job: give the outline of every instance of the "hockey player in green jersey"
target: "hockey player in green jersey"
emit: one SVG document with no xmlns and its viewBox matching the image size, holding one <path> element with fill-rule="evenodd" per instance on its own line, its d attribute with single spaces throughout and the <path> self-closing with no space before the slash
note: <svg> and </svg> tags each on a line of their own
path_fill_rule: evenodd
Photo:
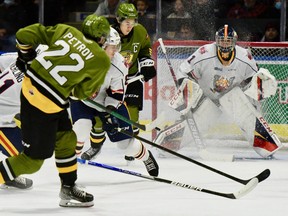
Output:
<svg viewBox="0 0 288 216">
<path fill-rule="evenodd" d="M 127 3 L 121 3 L 118 8 L 116 14 L 116 22 L 112 27 L 117 30 L 121 38 L 121 53 L 125 60 L 126 65 L 129 66 L 128 79 L 134 78 L 135 76 L 142 75 L 144 76 L 144 81 L 146 82 L 153 78 L 156 74 L 156 71 L 154 67 L 154 62 L 151 56 L 152 52 L 150 38 L 146 30 L 142 25 L 137 23 L 138 14 L 134 5 Z M 137 122 L 139 118 L 139 113 L 142 109 L 143 101 L 143 82 L 139 80 L 133 82 L 128 85 L 125 95 L 125 101 L 127 104 L 131 120 Z M 147 150 L 145 146 L 138 140 L 132 138 L 126 141 L 128 142 L 127 148 L 133 146 L 135 154 L 125 156 L 125 160 L 133 160 L 135 158 L 143 161 L 148 171 L 151 176 L 158 176 L 159 168 L 157 163 L 151 152 Z M 92 147 L 83 154 L 87 155 L 86 159 L 92 159 L 99 151 L 96 147 L 96 142 Z M 139 128 L 133 128 L 133 132 L 137 134 L 139 133 Z M 97 140 L 99 148 L 101 148 L 103 142 Z"/>
<path fill-rule="evenodd" d="M 75 184 L 77 177 L 77 162 L 75 154 L 76 140 L 76 136 L 72 129 L 71 121 L 68 115 L 67 109 L 69 105 L 69 97 L 80 99 L 84 99 L 96 94 L 103 82 L 110 65 L 110 59 L 101 47 L 110 31 L 109 23 L 106 18 L 93 15 L 89 15 L 84 21 L 82 27 L 82 32 L 73 27 L 62 24 L 46 27 L 40 24 L 34 24 L 21 29 L 16 34 L 18 52 L 18 56 L 16 64 L 25 74 L 22 86 L 21 95 L 21 123 L 24 151 L 16 156 L 8 158 L 0 162 L 0 184 L 13 179 L 22 174 L 31 174 L 37 172 L 41 167 L 45 159 L 49 158 L 54 154 L 57 169 L 61 180 L 60 201 L 59 205 L 65 207 L 89 207 L 94 205 L 93 200 L 93 195 L 86 192 L 81 189 Z M 46 44 L 49 48 L 36 57 L 34 48 L 39 44 Z"/>
</svg>

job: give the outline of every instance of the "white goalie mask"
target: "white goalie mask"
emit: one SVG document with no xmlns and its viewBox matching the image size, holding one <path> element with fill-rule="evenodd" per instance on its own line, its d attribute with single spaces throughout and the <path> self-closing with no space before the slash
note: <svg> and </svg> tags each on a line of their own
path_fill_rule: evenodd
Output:
<svg viewBox="0 0 288 216">
<path fill-rule="evenodd" d="M 121 49 L 121 39 L 119 34 L 114 28 L 110 27 L 110 32 L 106 39 L 106 42 L 103 44 L 102 48 L 104 49 L 109 45 L 115 45 L 118 53 Z"/>
</svg>

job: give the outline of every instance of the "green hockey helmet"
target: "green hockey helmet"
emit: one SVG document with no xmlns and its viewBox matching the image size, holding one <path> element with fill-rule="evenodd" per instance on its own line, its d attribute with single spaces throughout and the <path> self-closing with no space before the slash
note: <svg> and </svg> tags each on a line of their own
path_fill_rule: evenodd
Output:
<svg viewBox="0 0 288 216">
<path fill-rule="evenodd" d="M 138 18 L 138 13 L 135 7 L 132 3 L 121 3 L 118 8 L 116 13 L 116 17 L 119 23 L 126 19 L 135 19 L 136 22 Z"/>
<path fill-rule="evenodd" d="M 82 25 L 82 31 L 86 38 L 92 39 L 98 42 L 104 37 L 105 38 L 109 35 L 110 29 L 110 25 L 108 21 L 105 17 L 101 16 L 98 16 L 94 14 L 90 14 L 92 15 L 87 16 L 83 22 Z"/>
</svg>

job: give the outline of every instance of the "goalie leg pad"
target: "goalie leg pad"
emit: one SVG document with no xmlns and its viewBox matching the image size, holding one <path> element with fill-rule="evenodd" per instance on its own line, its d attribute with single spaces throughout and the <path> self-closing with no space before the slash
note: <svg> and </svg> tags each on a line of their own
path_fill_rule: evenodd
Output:
<svg viewBox="0 0 288 216">
<path fill-rule="evenodd" d="M 203 133 L 209 129 L 213 124 L 218 121 L 220 114 L 221 116 L 221 111 L 209 98 L 205 98 L 193 114 L 194 119 L 199 131 Z"/>
<path fill-rule="evenodd" d="M 240 127 L 244 135 L 248 141 L 257 153 L 262 157 L 266 157 L 272 154 L 282 147 L 282 143 L 281 143 L 276 135 L 269 126 L 265 120 L 252 104 L 239 87 L 235 87 L 235 88 L 222 97 L 221 97 L 219 101 L 221 105 L 221 110 L 231 117 L 234 122 Z"/>
<path fill-rule="evenodd" d="M 167 127 L 158 134 L 154 141 L 156 143 L 159 145 L 160 145 L 173 151 L 177 151 L 181 149 L 184 146 L 182 145 L 181 144 L 182 138 L 184 134 L 185 127 L 186 125 L 184 120 L 181 121 L 176 123 L 168 127 Z M 157 150 L 161 156 L 165 156 L 166 158 L 167 153 L 164 151 L 157 148 Z"/>
<path fill-rule="evenodd" d="M 256 120 L 255 133 L 253 147 L 256 152 L 261 156 L 265 158 L 271 155 L 281 148 L 283 146 L 282 144 L 278 138 L 273 132 L 263 117 L 258 118 Z"/>
<path fill-rule="evenodd" d="M 234 123 L 238 125 L 241 130 L 242 130 L 243 134 L 249 142 L 249 143 L 253 143 L 254 135 L 254 130 L 256 121 L 256 117 L 255 113 L 257 112 L 243 92 L 239 87 L 236 87 L 230 91 L 223 96 L 219 99 L 220 107 L 224 114 L 230 118 Z"/>
</svg>

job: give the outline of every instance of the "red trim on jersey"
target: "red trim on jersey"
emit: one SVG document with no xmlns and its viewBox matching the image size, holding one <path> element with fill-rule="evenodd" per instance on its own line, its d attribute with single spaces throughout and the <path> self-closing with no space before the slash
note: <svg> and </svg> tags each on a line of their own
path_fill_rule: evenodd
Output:
<svg viewBox="0 0 288 216">
<path fill-rule="evenodd" d="M 0 138 L 1 144 L 4 148 L 10 155 L 10 156 L 14 156 L 18 154 L 18 152 L 15 148 L 13 144 L 11 142 L 7 142 L 9 141 L 6 136 L 2 133 L 0 133 Z"/>
</svg>

